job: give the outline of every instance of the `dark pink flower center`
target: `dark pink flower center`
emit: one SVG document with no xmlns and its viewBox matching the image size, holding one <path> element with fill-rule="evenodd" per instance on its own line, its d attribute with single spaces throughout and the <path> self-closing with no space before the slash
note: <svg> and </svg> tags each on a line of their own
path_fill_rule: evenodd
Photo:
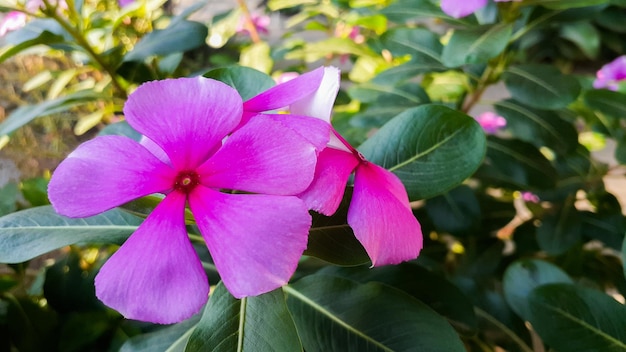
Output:
<svg viewBox="0 0 626 352">
<path fill-rule="evenodd" d="M 174 184 L 174 189 L 183 193 L 188 194 L 200 183 L 200 178 L 197 172 L 190 170 L 186 170 L 178 173 L 175 179 Z"/>
</svg>

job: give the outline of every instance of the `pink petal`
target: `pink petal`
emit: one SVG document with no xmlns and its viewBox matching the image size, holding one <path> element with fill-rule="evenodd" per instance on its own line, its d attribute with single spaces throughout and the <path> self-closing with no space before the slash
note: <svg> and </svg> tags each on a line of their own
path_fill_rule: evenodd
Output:
<svg viewBox="0 0 626 352">
<path fill-rule="evenodd" d="M 348 212 L 348 223 L 352 228 L 357 238 L 366 250 L 372 261 L 373 266 L 392 264 L 414 259 L 418 256 L 422 246 L 422 235 L 420 225 L 412 213 L 404 187 L 398 178 L 390 172 L 377 165 L 368 162 L 357 166 L 353 195 Z"/>
<path fill-rule="evenodd" d="M 127 318 L 163 324 L 175 323 L 188 318 L 199 311 L 208 298 L 209 288 L 208 282 L 200 261 L 187 236 L 184 221 L 184 210 L 186 198 L 182 193 L 174 192 L 167 195 L 137 230 L 102 267 L 95 280 L 97 297 L 108 306 L 118 311 Z"/>
<path fill-rule="evenodd" d="M 301 137 L 313 145 L 316 150 L 320 151 L 324 149 L 328 143 L 330 138 L 330 131 L 331 127 L 329 123 L 321 120 L 310 118 L 312 117 L 287 114 L 265 114 L 263 115 L 275 121 L 296 132 Z"/>
<path fill-rule="evenodd" d="M 290 112 L 293 114 L 311 116 L 325 121 L 330 123 L 332 109 L 339 89 L 340 81 L 340 71 L 335 67 L 324 67 L 324 75 L 318 89 L 311 95 L 297 101 L 290 105 Z"/>
<path fill-rule="evenodd" d="M 326 148 L 319 154 L 314 179 L 310 186 L 302 193 L 298 197 L 302 199 L 309 208 L 322 214 L 330 216 L 335 213 L 343 197 L 348 178 L 357 165 L 359 161 L 353 154 L 332 148 Z"/>
<path fill-rule="evenodd" d="M 181 78 L 149 82 L 142 85 L 130 95 L 124 109 L 125 116 L 132 127 L 153 141 L 165 151 L 176 168 L 180 170 L 195 168 L 209 157 L 217 144 L 239 124 L 242 114 L 242 102 L 238 93 L 227 85 L 218 81 L 201 77 Z"/>
<path fill-rule="evenodd" d="M 166 191 L 170 189 L 175 175 L 172 169 L 161 161 L 140 144 L 126 137 L 120 136 L 100 136 L 81 145 L 73 152 L 58 166 L 53 175 L 48 188 L 49 198 L 56 211 L 63 215 L 73 217 L 82 217 L 91 216 L 105 211 L 137 198 L 153 193 Z"/>
<path fill-rule="evenodd" d="M 297 101 L 314 93 L 320 85 L 324 76 L 324 68 L 322 67 L 301 75 L 296 78 L 282 84 L 277 85 L 244 102 L 244 110 L 251 112 L 263 112 L 282 108 L 290 105 Z"/>
<path fill-rule="evenodd" d="M 303 202 L 296 197 L 240 194 L 223 194 L 199 185 L 190 195 L 189 202 L 192 211 L 220 275 L 227 289 L 237 298 L 256 295 L 271 291 L 287 283 L 294 272 L 307 243 L 308 232 L 311 224 L 311 218 Z"/>
<path fill-rule="evenodd" d="M 282 195 L 290 195 L 299 193 L 306 189 L 313 179 L 316 161 L 316 148 L 292 130 L 264 115 L 256 115 L 250 122 L 234 133 L 226 140 L 222 148 L 197 170 L 201 177 L 203 184 L 211 188 L 219 188 L 259 193 Z"/>
<path fill-rule="evenodd" d="M 479 9 L 487 5 L 487 0 L 441 0 L 441 8 L 443 12 L 452 17 L 459 18 L 467 16 L 473 13 Z"/>
</svg>

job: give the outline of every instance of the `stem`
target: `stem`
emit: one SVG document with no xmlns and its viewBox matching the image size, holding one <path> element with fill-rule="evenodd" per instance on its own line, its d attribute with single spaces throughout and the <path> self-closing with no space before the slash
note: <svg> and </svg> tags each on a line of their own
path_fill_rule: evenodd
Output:
<svg viewBox="0 0 626 352">
<path fill-rule="evenodd" d="M 491 76 L 495 68 L 491 65 L 488 65 L 479 80 L 476 86 L 477 86 L 476 90 L 471 94 L 467 98 L 462 107 L 462 112 L 466 113 L 479 101 L 486 89 L 489 85 L 491 80 Z"/>
<path fill-rule="evenodd" d="M 478 316 L 486 320 L 498 328 L 509 337 L 516 343 L 517 343 L 521 350 L 525 352 L 534 352 L 533 349 L 528 346 L 524 341 L 505 325 L 496 319 L 486 312 L 479 308 L 475 306 L 475 311 Z"/>
<path fill-rule="evenodd" d="M 239 6 L 243 13 L 245 21 L 244 26 L 249 31 L 251 39 L 255 44 L 261 41 L 257 30 L 245 0 L 237 0 Z"/>
<path fill-rule="evenodd" d="M 126 98 L 127 95 L 122 83 L 119 80 L 119 78 L 116 74 L 114 68 L 108 65 L 95 51 L 83 36 L 81 33 L 76 30 L 56 12 L 56 7 L 50 4 L 49 0 L 43 0 L 45 7 L 45 12 L 47 16 L 53 19 L 61 25 L 74 39 L 79 46 L 83 48 L 90 57 L 99 67 L 101 69 L 110 75 L 112 79 L 111 81 L 116 90 L 121 94 L 122 98 Z"/>
</svg>

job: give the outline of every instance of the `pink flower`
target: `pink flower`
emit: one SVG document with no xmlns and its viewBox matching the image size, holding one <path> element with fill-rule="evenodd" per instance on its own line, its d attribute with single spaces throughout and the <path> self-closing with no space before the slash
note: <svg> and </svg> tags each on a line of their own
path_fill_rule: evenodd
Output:
<svg viewBox="0 0 626 352">
<path fill-rule="evenodd" d="M 332 130 L 330 142 L 321 147 L 313 183 L 300 196 L 310 208 L 326 215 L 331 215 L 336 211 L 343 197 L 348 178 L 355 172 L 354 190 L 348 214 L 348 223 L 372 260 L 374 266 L 396 263 L 417 258 L 422 246 L 422 235 L 420 225 L 412 212 L 406 191 L 400 180 L 392 173 L 379 166 L 369 162 L 336 132 Z M 339 88 L 340 71 L 332 66 L 314 70 L 284 84 L 278 85 L 245 102 L 244 109 L 257 112 L 274 109 L 281 106 L 290 106 L 290 111 L 294 114 L 314 117 L 330 124 L 332 107 Z M 303 128 L 299 130 L 303 135 L 308 132 Z M 298 99 L 288 98 L 291 94 Z"/>
<path fill-rule="evenodd" d="M 27 17 L 23 12 L 16 11 L 12 11 L 7 13 L 4 17 L 0 23 L 0 36 L 4 36 L 9 32 L 16 30 L 25 26 Z"/>
<path fill-rule="evenodd" d="M 198 77 L 149 82 L 142 85 L 130 96 L 123 110 L 128 123 L 147 138 L 146 146 L 122 136 L 101 136 L 81 145 L 58 166 L 50 182 L 49 197 L 56 211 L 71 218 L 91 216 L 149 194 L 161 193 L 166 196 L 135 232 L 104 265 L 95 279 L 97 298 L 129 318 L 161 323 L 172 323 L 188 318 L 199 310 L 207 300 L 209 287 L 202 265 L 187 236 L 185 225 L 185 208 L 188 204 L 224 284 L 233 295 L 239 298 L 268 292 L 287 283 L 306 247 L 311 218 L 303 201 L 294 196 L 307 188 L 313 178 L 317 151 L 295 132 L 265 116 L 258 116 L 232 134 L 242 117 L 242 100 L 235 90 L 219 81 Z M 219 190 L 237 190 L 245 193 L 224 193 Z M 320 131 L 327 137 L 330 132 Z"/>
<path fill-rule="evenodd" d="M 481 126 L 487 134 L 494 134 L 506 126 L 507 122 L 505 118 L 496 114 L 492 112 L 484 112 L 476 118 L 477 121 Z"/>
<path fill-rule="evenodd" d="M 617 58 L 611 62 L 605 65 L 598 71 L 597 70 L 596 79 L 593 83 L 593 87 L 597 89 L 606 88 L 614 91 L 618 89 L 618 83 L 626 79 L 626 55 Z"/>
<path fill-rule="evenodd" d="M 522 198 L 525 202 L 538 203 L 540 200 L 538 196 L 531 192 L 525 191 L 526 192 L 522 192 L 521 195 Z"/>
<path fill-rule="evenodd" d="M 488 0 L 441 0 L 441 7 L 444 13 L 455 18 L 459 18 L 467 16 L 487 5 Z M 521 1 L 523 0 L 493 0 L 496 2 L 502 2 Z"/>
<path fill-rule="evenodd" d="M 269 30 L 268 29 L 271 21 L 269 16 L 262 14 L 254 13 L 250 13 L 250 19 L 255 28 L 258 33 L 263 34 L 268 34 Z M 245 16 L 241 16 L 238 23 L 236 28 L 236 32 L 245 35 L 249 35 L 249 31 L 246 27 L 246 23 L 247 19 Z"/>
<path fill-rule="evenodd" d="M 275 81 L 278 85 L 279 84 L 285 83 L 289 81 L 298 77 L 299 75 L 299 73 L 295 72 L 285 72 L 281 74 L 275 79 Z"/>
</svg>

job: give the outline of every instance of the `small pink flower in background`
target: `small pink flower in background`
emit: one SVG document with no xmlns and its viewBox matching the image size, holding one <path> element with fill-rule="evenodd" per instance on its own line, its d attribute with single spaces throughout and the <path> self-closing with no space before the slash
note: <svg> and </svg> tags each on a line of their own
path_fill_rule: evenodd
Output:
<svg viewBox="0 0 626 352">
<path fill-rule="evenodd" d="M 366 160 L 358 151 L 347 143 L 337 132 L 333 130 L 328 144 L 315 144 L 320 150 L 314 179 L 308 189 L 299 195 L 305 202 L 309 208 L 325 215 L 332 215 L 337 209 L 343 197 L 348 178 L 354 171 L 355 175 L 354 191 L 348 213 L 348 223 L 367 252 L 374 266 L 397 263 L 417 258 L 422 247 L 422 236 L 420 224 L 412 213 L 406 191 L 400 180 L 391 172 Z M 266 111 L 289 105 L 290 112 L 296 116 L 307 116 L 298 131 L 304 135 L 308 134 L 307 125 L 316 120 L 323 121 L 330 126 L 332 107 L 339 89 L 340 73 L 338 69 L 333 67 L 322 67 L 304 74 L 284 84 L 278 85 L 260 94 L 244 103 L 244 110 L 258 112 Z M 288 118 L 294 115 L 281 115 Z"/>
<path fill-rule="evenodd" d="M 0 36 L 4 36 L 9 32 L 16 30 L 25 26 L 26 24 L 27 16 L 23 12 L 15 11 L 11 11 L 6 14 L 0 23 Z"/>
<path fill-rule="evenodd" d="M 131 4 L 135 2 L 135 0 L 118 0 L 118 5 L 121 9 L 122 8 Z"/>
<path fill-rule="evenodd" d="M 614 91 L 618 89 L 618 83 L 626 79 L 626 55 L 617 58 L 611 62 L 603 66 L 596 74 L 596 78 L 593 83 L 593 87 L 597 89 L 605 88 Z"/>
<path fill-rule="evenodd" d="M 538 203 L 539 203 L 540 200 L 538 196 L 531 192 L 525 191 L 526 192 L 521 192 L 521 197 L 525 202 Z"/>
<path fill-rule="evenodd" d="M 480 114 L 476 119 L 481 126 L 487 134 L 494 134 L 506 126 L 507 123 L 505 118 L 496 114 L 492 112 L 485 112 Z"/>
<path fill-rule="evenodd" d="M 444 13 L 452 17 L 457 18 L 461 18 L 469 15 L 482 8 L 486 6 L 489 0 L 441 0 L 441 7 Z M 502 2 L 521 1 L 523 0 L 493 0 L 496 2 Z"/>
<path fill-rule="evenodd" d="M 252 23 L 259 34 L 269 34 L 269 26 L 271 21 L 269 16 L 265 15 L 266 14 L 251 13 L 250 16 Z M 239 22 L 236 28 L 236 32 L 240 34 L 249 35 L 249 31 L 246 27 L 246 16 L 241 15 Z"/>
<path fill-rule="evenodd" d="M 166 324 L 181 321 L 195 314 L 208 299 L 209 285 L 200 261 L 188 238 L 185 226 L 185 209 L 188 204 L 224 283 L 230 292 L 237 298 L 265 293 L 284 285 L 291 277 L 306 246 L 311 219 L 304 201 L 292 195 L 305 191 L 313 178 L 316 162 L 316 148 L 292 130 L 266 116 L 257 116 L 231 134 L 239 125 L 243 111 L 241 97 L 234 89 L 220 82 L 200 77 L 174 79 L 145 83 L 129 96 L 124 111 L 128 123 L 149 141 L 144 145 L 122 136 L 101 136 L 81 145 L 58 166 L 49 184 L 49 198 L 57 213 L 72 217 L 85 217 L 97 214 L 143 196 L 156 193 L 165 194 L 164 199 L 101 269 L 95 280 L 97 298 L 129 318 Z M 328 140 L 329 130 L 317 127 L 309 131 L 324 135 L 313 139 Z M 237 190 L 245 193 L 231 194 L 220 190 Z"/>
<path fill-rule="evenodd" d="M 294 79 L 298 77 L 300 74 L 296 72 L 283 72 L 285 73 L 281 73 L 275 80 L 276 83 L 279 84 L 285 83 Z"/>
</svg>

